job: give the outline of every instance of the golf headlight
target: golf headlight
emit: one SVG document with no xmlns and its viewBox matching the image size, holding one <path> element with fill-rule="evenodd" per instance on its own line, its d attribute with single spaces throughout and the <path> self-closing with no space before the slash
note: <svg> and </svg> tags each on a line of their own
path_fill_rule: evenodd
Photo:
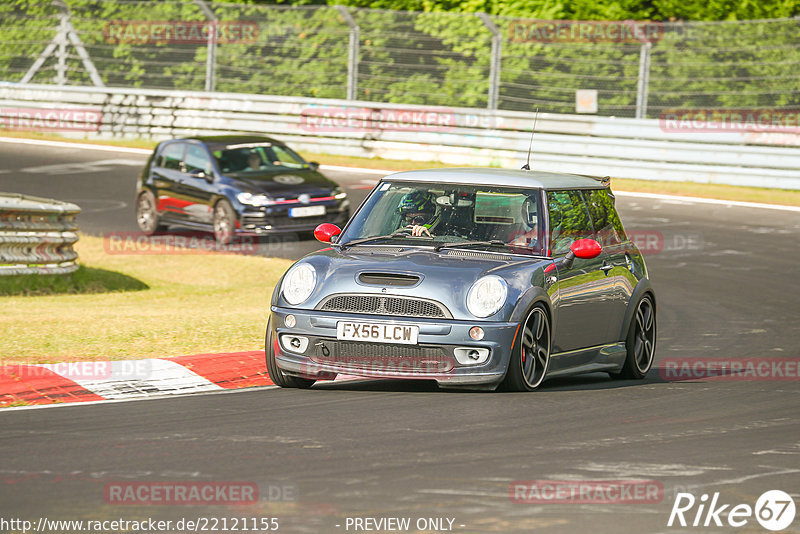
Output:
<svg viewBox="0 0 800 534">
<path fill-rule="evenodd" d="M 314 267 L 307 263 L 299 263 L 290 268 L 283 280 L 282 287 L 282 291 L 284 298 L 289 304 L 296 305 L 305 301 L 311 294 L 315 288 L 317 275 Z"/>
<path fill-rule="evenodd" d="M 266 195 L 262 194 L 255 194 L 244 192 L 237 194 L 237 199 L 243 204 L 255 206 L 266 206 L 271 205 L 275 203 L 271 198 Z"/>
<path fill-rule="evenodd" d="M 332 190 L 331 195 L 336 199 L 343 199 L 347 197 L 347 193 L 343 191 L 342 187 L 337 187 Z"/>
<path fill-rule="evenodd" d="M 487 317 L 497 312 L 505 303 L 507 296 L 507 285 L 504 279 L 498 276 L 490 275 L 481 278 L 472 285 L 467 297 L 467 306 L 470 313 L 477 317 Z"/>
</svg>

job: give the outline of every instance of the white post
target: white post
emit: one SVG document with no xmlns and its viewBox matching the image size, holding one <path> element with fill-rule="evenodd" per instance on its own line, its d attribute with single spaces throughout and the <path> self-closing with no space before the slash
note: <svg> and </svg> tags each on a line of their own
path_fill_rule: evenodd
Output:
<svg viewBox="0 0 800 534">
<path fill-rule="evenodd" d="M 218 34 L 218 20 L 212 11 L 203 0 L 194 0 L 203 12 L 210 24 L 208 35 L 206 69 L 205 90 L 212 93 L 215 89 L 215 77 L 216 55 L 216 50 Z"/>
<path fill-rule="evenodd" d="M 349 38 L 347 89 L 347 100 L 357 100 L 358 70 L 360 33 L 360 29 L 352 15 L 345 6 L 335 6 L 350 29 Z"/>
<path fill-rule="evenodd" d="M 500 31 L 487 14 L 481 12 L 476 14 L 488 29 L 492 32 L 491 57 L 488 94 L 488 101 L 487 108 L 494 110 L 498 109 L 499 97 L 500 72 L 502 56 L 502 37 Z"/>
<path fill-rule="evenodd" d="M 651 59 L 650 60 L 652 43 L 648 42 L 642 45 L 640 53 L 640 61 L 638 79 L 636 111 L 635 117 L 640 120 L 647 117 L 649 78 Z"/>
</svg>

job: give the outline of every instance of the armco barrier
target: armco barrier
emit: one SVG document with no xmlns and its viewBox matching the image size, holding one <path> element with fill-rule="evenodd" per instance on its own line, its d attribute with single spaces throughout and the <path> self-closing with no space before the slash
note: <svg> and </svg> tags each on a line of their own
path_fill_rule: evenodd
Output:
<svg viewBox="0 0 800 534">
<path fill-rule="evenodd" d="M 39 274 L 66 274 L 77 270 L 77 254 L 72 247 L 78 239 L 75 217 L 81 210 L 76 204 L 16 194 L 0 193 L 0 275 Z"/>
<path fill-rule="evenodd" d="M 234 132 L 257 132 L 276 136 L 295 147 L 311 152 L 420 161 L 436 161 L 454 165 L 495 165 L 511 168 L 519 167 L 527 153 L 534 113 L 304 98 L 223 93 L 36 85 L 0 84 L 0 128 L 72 132 L 75 136 L 93 138 L 166 138 L 189 135 Z M 792 189 L 800 189 L 800 128 L 783 131 L 706 131 L 665 129 L 659 120 L 552 114 L 540 112 L 533 148 L 532 167 L 539 170 L 656 180 L 686 181 Z"/>
</svg>

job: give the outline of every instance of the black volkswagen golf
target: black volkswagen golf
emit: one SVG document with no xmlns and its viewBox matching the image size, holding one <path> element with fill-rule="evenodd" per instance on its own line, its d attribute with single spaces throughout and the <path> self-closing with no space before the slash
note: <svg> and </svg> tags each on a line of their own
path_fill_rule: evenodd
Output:
<svg viewBox="0 0 800 534">
<path fill-rule="evenodd" d="M 142 231 L 148 235 L 165 230 L 167 226 L 174 225 L 213 231 L 217 240 L 226 245 L 238 234 L 257 235 L 279 232 L 310 232 L 320 223 L 344 224 L 349 217 L 349 202 L 342 188 L 319 172 L 317 163 L 307 161 L 280 141 L 265 136 L 251 135 L 227 135 L 185 138 L 161 142 L 150 157 L 137 183 L 137 222 Z"/>
</svg>

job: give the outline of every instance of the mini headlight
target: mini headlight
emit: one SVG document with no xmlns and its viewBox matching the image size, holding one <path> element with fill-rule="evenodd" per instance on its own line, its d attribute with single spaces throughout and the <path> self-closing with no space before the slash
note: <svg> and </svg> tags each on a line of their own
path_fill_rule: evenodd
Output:
<svg viewBox="0 0 800 534">
<path fill-rule="evenodd" d="M 347 193 L 343 191 L 344 190 L 340 187 L 336 187 L 331 191 L 332 196 L 336 199 L 343 199 L 347 197 Z"/>
<path fill-rule="evenodd" d="M 276 202 L 270 198 L 266 195 L 262 194 L 254 194 L 246 192 L 242 192 L 237 194 L 237 199 L 243 204 L 255 206 L 267 206 L 272 205 Z"/>
<path fill-rule="evenodd" d="M 472 286 L 467 297 L 467 305 L 468 309 L 474 316 L 483 318 L 494 314 L 502 307 L 506 300 L 507 296 L 507 285 L 504 279 L 495 275 L 491 275 L 480 278 Z"/>
<path fill-rule="evenodd" d="M 299 263 L 290 268 L 283 280 L 282 287 L 282 291 L 284 298 L 289 304 L 296 305 L 302 303 L 310 296 L 314 289 L 316 284 L 316 272 L 313 266 L 307 263 Z"/>
</svg>

